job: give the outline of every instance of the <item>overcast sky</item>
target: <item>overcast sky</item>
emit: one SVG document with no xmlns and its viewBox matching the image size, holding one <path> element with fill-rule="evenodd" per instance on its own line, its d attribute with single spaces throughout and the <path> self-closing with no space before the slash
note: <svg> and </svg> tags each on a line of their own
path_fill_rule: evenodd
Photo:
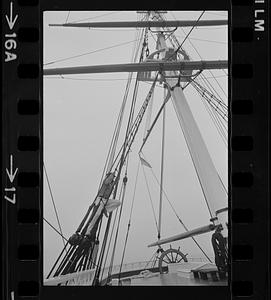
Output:
<svg viewBox="0 0 271 300">
<path fill-rule="evenodd" d="M 74 233 L 97 192 L 114 127 L 122 101 L 128 73 L 111 73 L 106 74 L 93 74 L 44 77 L 44 160 L 60 219 L 64 236 L 68 238 Z M 49 23 L 59 23 L 70 22 L 91 18 L 87 21 L 114 21 L 137 20 L 138 16 L 135 12 L 115 12 L 101 11 L 71 12 L 44 12 L 44 68 L 52 68 L 68 66 L 126 63 L 130 63 L 137 29 L 99 29 L 48 27 Z M 189 229 L 209 224 L 209 214 L 181 129 L 171 102 L 169 101 L 166 108 L 166 133 L 164 189 L 178 214 Z M 130 234 L 124 262 L 144 261 L 150 259 L 156 248 L 147 248 L 148 244 L 157 240 L 157 232 L 143 173 L 140 167 Z M 227 187 L 227 148 L 223 143 L 198 94 L 192 86 L 184 91 L 217 170 Z M 195 28 L 184 45 L 192 60 L 220 60 L 227 59 L 227 26 Z M 142 137 L 145 126 L 145 117 L 133 145 L 129 164 L 128 183 L 115 260 L 115 264 L 119 263 L 123 248 L 123 242 L 126 232 L 135 181 L 138 158 L 137 154 L 142 142 Z M 44 270 L 46 275 L 63 247 L 61 237 L 44 222 Z M 160 174 L 161 138 L 161 118 L 152 133 L 143 151 L 158 178 Z M 185 231 L 164 198 L 162 218 L 162 239 Z M 221 69 L 213 71 L 226 96 L 207 70 L 203 72 L 223 99 L 227 103 L 227 75 Z M 57 228 L 58 227 L 46 181 L 44 181 L 44 217 Z M 181 247 L 181 251 L 192 257 L 202 257 L 202 254 L 190 238 L 179 242 L 172 243 L 172 247 Z M 158 216 L 159 188 L 150 170 L 145 168 L 156 212 Z M 187 19 L 196 20 L 202 12 L 185 12 L 176 11 L 166 13 L 166 19 Z M 158 85 L 155 91 L 152 119 L 154 118 L 163 100 L 163 89 Z M 136 113 L 142 104 L 150 88 L 149 84 L 141 82 L 137 100 Z M 208 254 L 213 255 L 210 239 L 211 234 L 205 234 L 196 238 Z M 206 12 L 201 19 L 227 19 L 227 12 L 223 11 Z M 125 43 L 131 43 L 67 60 L 62 59 Z M 178 28 L 175 33 L 180 43 L 190 28 Z M 154 38 L 150 34 L 149 39 L 150 52 L 155 51 Z M 123 123 L 125 128 L 131 98 L 130 96 Z M 119 143 L 123 141 L 123 132 Z"/>
</svg>

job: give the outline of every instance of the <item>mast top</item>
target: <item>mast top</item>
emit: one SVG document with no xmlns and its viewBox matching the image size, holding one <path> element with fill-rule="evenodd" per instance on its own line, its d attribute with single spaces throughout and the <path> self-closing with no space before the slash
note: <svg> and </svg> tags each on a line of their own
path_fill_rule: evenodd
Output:
<svg viewBox="0 0 271 300">
<path fill-rule="evenodd" d="M 164 14 L 168 12 L 164 10 L 159 10 L 158 11 L 154 11 L 155 13 Z M 140 13 L 144 14 L 152 12 L 150 11 L 144 10 L 146 11 L 135 11 L 140 14 Z"/>
</svg>

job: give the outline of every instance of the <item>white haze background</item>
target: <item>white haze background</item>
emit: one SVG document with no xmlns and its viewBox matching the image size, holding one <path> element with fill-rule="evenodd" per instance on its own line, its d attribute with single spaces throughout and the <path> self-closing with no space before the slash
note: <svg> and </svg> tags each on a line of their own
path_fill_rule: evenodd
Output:
<svg viewBox="0 0 271 300">
<path fill-rule="evenodd" d="M 75 231 L 96 194 L 119 110 L 121 105 L 128 73 L 109 73 L 107 74 L 93 74 L 44 77 L 43 107 L 44 111 L 44 162 L 48 173 L 64 236 L 68 239 Z M 187 147 L 171 102 L 166 107 L 166 135 L 164 189 L 179 215 L 189 229 L 209 224 L 209 215 Z M 68 11 L 44 12 L 44 64 L 57 60 L 134 40 L 136 29 L 100 29 L 49 27 L 49 23 L 64 23 L 68 15 Z M 157 239 L 157 233 L 142 168 L 140 168 L 139 176 L 129 238 L 124 263 L 149 260 L 155 249 L 146 246 Z M 227 150 L 216 130 L 198 94 L 191 88 L 187 88 L 185 92 L 215 165 L 225 185 L 227 186 Z M 203 60 L 222 60 L 228 58 L 227 37 L 227 26 L 195 28 L 184 45 L 193 60 L 200 60 L 199 55 L 191 45 L 191 41 Z M 146 116 L 142 124 L 132 148 L 129 164 L 128 183 L 114 264 L 119 264 L 126 232 L 135 181 L 138 158 L 138 151 L 141 145 Z M 133 43 L 69 60 L 47 65 L 43 68 L 52 68 L 69 66 L 126 63 L 131 62 Z M 114 21 L 137 20 L 137 12 L 127 11 L 114 12 L 100 11 L 73 12 L 69 13 L 68 22 L 91 18 L 87 21 Z M 63 247 L 63 243 L 59 235 L 44 222 L 44 276 L 46 276 Z M 158 178 L 160 177 L 161 134 L 162 118 L 160 118 L 144 149 L 144 153 Z M 164 197 L 162 220 L 162 239 L 185 231 L 175 216 Z M 57 223 L 47 184 L 44 177 L 44 217 L 58 229 Z M 189 254 L 188 257 L 204 257 L 191 238 L 173 243 L 171 247 L 181 247 L 181 251 Z M 145 168 L 156 212 L 158 216 L 159 188 L 149 169 Z M 196 20 L 201 12 L 174 11 L 166 14 L 166 19 L 187 19 Z M 209 255 L 213 256 L 210 238 L 212 233 L 198 236 L 197 240 Z M 153 119 L 163 100 L 163 88 L 157 87 L 155 91 L 154 106 L 152 115 Z M 144 100 L 150 87 L 148 83 L 140 83 L 136 113 Z M 227 11 L 213 11 L 204 13 L 202 19 L 227 19 Z M 212 71 L 223 88 L 227 93 L 227 77 L 220 69 Z M 226 103 L 227 99 L 214 80 L 209 79 Z M 181 43 L 185 35 L 179 27 L 175 34 Z M 126 113 L 123 123 L 125 128 L 131 97 L 126 107 Z M 154 40 L 149 36 L 150 52 L 154 51 Z M 208 79 L 212 76 L 208 71 L 204 71 Z M 191 28 L 183 28 L 187 34 Z M 123 129 L 120 141 L 123 142 Z"/>
</svg>

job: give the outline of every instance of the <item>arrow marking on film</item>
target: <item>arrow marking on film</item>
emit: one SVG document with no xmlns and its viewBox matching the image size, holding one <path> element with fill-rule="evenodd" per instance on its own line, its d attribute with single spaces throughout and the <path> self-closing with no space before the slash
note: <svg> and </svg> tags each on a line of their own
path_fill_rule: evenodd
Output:
<svg viewBox="0 0 271 300">
<path fill-rule="evenodd" d="M 15 169 L 14 174 L 13 171 L 13 157 L 14 156 L 10 155 L 10 169 L 9 171 L 6 167 L 6 172 L 8 176 L 11 183 L 13 182 L 18 170 L 18 168 Z"/>
<path fill-rule="evenodd" d="M 18 17 L 18 15 L 15 16 L 13 20 L 13 3 L 11 0 L 10 5 L 10 12 L 9 17 L 6 15 L 5 15 L 8 25 L 10 29 L 11 30 L 12 30 Z"/>
</svg>

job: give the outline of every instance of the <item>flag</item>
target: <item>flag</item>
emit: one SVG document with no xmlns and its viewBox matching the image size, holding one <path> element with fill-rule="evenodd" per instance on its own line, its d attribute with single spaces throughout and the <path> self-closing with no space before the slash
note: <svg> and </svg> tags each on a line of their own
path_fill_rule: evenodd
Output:
<svg viewBox="0 0 271 300">
<path fill-rule="evenodd" d="M 109 199 L 107 202 L 107 203 L 105 207 L 107 212 L 109 213 L 111 212 L 116 208 L 121 205 L 121 202 L 119 200 L 113 199 Z"/>
<path fill-rule="evenodd" d="M 141 157 L 140 156 L 141 163 L 146 166 L 150 168 L 152 168 L 150 164 L 144 159 Z"/>
</svg>

